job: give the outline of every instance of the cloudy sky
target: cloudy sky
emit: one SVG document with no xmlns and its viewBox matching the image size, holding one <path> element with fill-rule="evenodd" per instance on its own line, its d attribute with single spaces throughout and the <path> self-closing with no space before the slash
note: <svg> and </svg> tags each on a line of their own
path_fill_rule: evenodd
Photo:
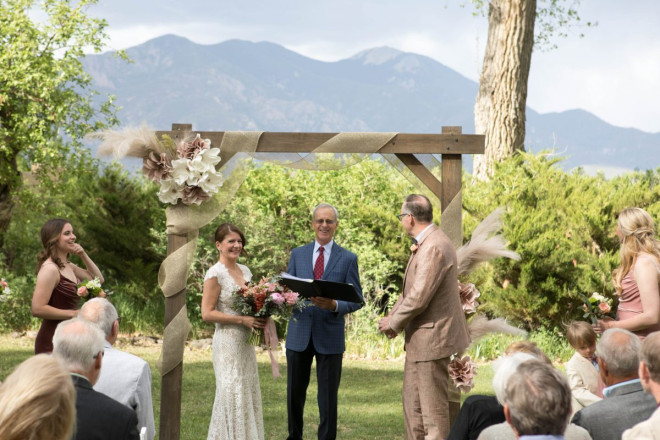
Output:
<svg viewBox="0 0 660 440">
<path fill-rule="evenodd" d="M 176 34 L 201 44 L 214 44 L 230 39 L 273 42 L 314 59 L 332 61 L 349 57 L 364 49 L 385 46 L 429 56 L 473 80 L 478 80 L 486 41 L 487 18 L 474 16 L 469 2 L 462 0 L 227 0 L 102 0 L 89 13 L 108 20 L 110 41 L 107 49 L 124 49 L 164 34 Z M 581 26 L 573 30 L 568 38 L 555 40 L 559 47 L 555 51 L 534 51 L 529 84 L 528 105 L 542 113 L 578 108 L 584 109 L 617 126 L 637 128 L 660 133 L 660 1 L 582 0 L 579 9 L 582 22 L 598 22 L 596 27 Z"/>
</svg>

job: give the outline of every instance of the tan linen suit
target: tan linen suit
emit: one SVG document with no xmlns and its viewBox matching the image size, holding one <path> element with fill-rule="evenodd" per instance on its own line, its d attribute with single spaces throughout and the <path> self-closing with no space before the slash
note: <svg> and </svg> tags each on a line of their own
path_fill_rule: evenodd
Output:
<svg viewBox="0 0 660 440">
<path fill-rule="evenodd" d="M 598 394 L 601 388 L 598 373 L 591 361 L 576 352 L 566 364 L 565 368 L 571 389 L 572 395 L 572 415 L 583 408 L 603 399 Z"/>
<path fill-rule="evenodd" d="M 447 394 L 449 357 L 453 354 L 463 351 L 470 343 L 465 317 L 461 305 L 459 293 L 456 252 L 449 239 L 437 226 L 433 225 L 423 233 L 418 242 L 418 249 L 409 259 L 404 280 L 403 292 L 390 314 L 390 327 L 398 333 L 405 329 L 406 362 L 404 371 L 403 402 L 407 439 L 445 439 L 450 431 L 449 411 Z"/>
</svg>

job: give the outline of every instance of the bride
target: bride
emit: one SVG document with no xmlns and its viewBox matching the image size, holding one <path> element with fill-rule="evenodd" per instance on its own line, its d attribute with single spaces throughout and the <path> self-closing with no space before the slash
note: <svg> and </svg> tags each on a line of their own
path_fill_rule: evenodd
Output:
<svg viewBox="0 0 660 440">
<path fill-rule="evenodd" d="M 214 323 L 216 328 L 213 339 L 213 362 L 216 379 L 216 393 L 208 435 L 208 439 L 245 440 L 264 439 L 264 433 L 261 396 L 257 365 L 254 347 L 248 343 L 249 334 L 254 329 L 264 329 L 266 319 L 238 315 L 231 307 L 233 292 L 250 281 L 252 274 L 246 266 L 237 263 L 239 256 L 244 253 L 245 238 L 241 230 L 229 223 L 223 223 L 215 231 L 215 245 L 219 252 L 219 262 L 210 268 L 204 279 L 201 313 L 203 321 Z"/>
</svg>

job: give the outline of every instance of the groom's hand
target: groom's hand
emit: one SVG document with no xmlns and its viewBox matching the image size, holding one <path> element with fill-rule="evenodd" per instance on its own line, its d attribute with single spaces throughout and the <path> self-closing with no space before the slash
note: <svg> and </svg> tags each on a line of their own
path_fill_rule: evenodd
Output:
<svg viewBox="0 0 660 440">
<path fill-rule="evenodd" d="M 336 311 L 337 307 L 337 304 L 335 300 L 329 298 L 321 297 L 311 297 L 310 299 L 313 304 L 322 309 L 332 311 Z"/>
<path fill-rule="evenodd" d="M 390 317 L 386 316 L 379 321 L 379 330 L 386 335 L 389 339 L 394 339 L 397 335 L 397 333 L 392 329 L 391 328 L 389 322 Z"/>
</svg>

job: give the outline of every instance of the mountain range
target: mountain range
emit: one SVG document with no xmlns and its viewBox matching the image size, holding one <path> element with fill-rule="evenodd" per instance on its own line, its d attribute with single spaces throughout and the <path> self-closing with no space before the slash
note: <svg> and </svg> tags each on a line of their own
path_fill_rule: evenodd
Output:
<svg viewBox="0 0 660 440">
<path fill-rule="evenodd" d="M 199 45 L 179 36 L 165 35 L 126 50 L 133 63 L 127 63 L 110 52 L 84 57 L 85 70 L 93 76 L 95 88 L 102 94 L 115 94 L 122 126 L 132 126 L 144 123 L 157 130 L 169 130 L 172 123 L 192 123 L 195 130 L 215 131 L 236 130 L 292 131 L 376 131 L 418 133 L 439 133 L 442 126 L 462 126 L 465 134 L 475 133 L 473 110 L 478 84 L 429 57 L 382 47 L 362 51 L 349 58 L 334 62 L 323 62 L 306 57 L 273 43 L 232 40 L 212 45 Z M 526 150 L 536 152 L 550 148 L 566 158 L 561 164 L 566 170 L 581 166 L 589 173 L 599 169 L 610 175 L 627 170 L 655 168 L 660 165 L 660 134 L 610 125 L 588 112 L 578 109 L 555 113 L 541 114 L 527 107 Z"/>
</svg>

